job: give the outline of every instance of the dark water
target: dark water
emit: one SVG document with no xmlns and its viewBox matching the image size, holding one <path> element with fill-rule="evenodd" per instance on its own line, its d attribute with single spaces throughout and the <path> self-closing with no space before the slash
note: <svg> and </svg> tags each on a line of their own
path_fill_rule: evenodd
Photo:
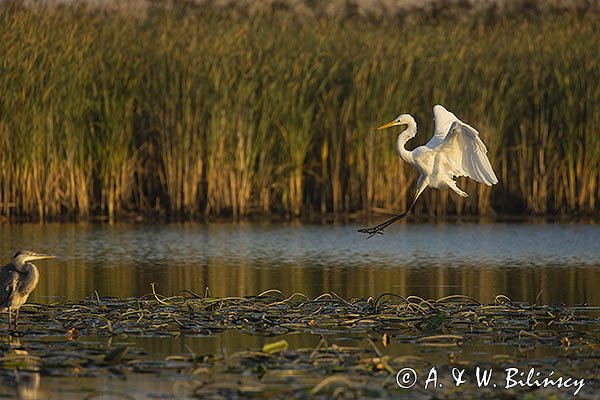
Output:
<svg viewBox="0 0 600 400">
<path fill-rule="evenodd" d="M 596 284 L 600 279 L 600 224 L 487 224 L 469 223 L 409 224 L 393 226 L 385 235 L 368 240 L 356 231 L 359 225 L 309 225 L 275 224 L 265 225 L 240 223 L 207 225 L 195 224 L 131 225 L 69 224 L 27 225 L 0 225 L 0 258 L 7 263 L 16 249 L 27 248 L 57 255 L 58 259 L 37 262 L 43 276 L 31 302 L 46 302 L 64 298 L 76 300 L 90 296 L 96 289 L 100 295 L 137 296 L 150 292 L 150 282 L 158 282 L 158 292 L 168 295 L 183 289 L 203 294 L 207 286 L 213 296 L 250 295 L 275 287 L 287 294 L 302 292 L 312 297 L 331 290 L 342 297 L 373 296 L 389 291 L 401 294 L 435 298 L 458 293 L 472 296 L 481 301 L 492 301 L 495 295 L 503 294 L 518 300 L 541 302 L 575 304 L 586 302 L 600 306 L 600 294 Z"/>
<path fill-rule="evenodd" d="M 505 224 L 453 223 L 396 225 L 383 236 L 368 240 L 356 231 L 358 225 L 243 224 L 213 224 L 113 225 L 88 224 L 0 225 L 0 257 L 6 263 L 17 249 L 25 248 L 57 255 L 58 259 L 37 262 L 43 277 L 30 302 L 47 302 L 63 299 L 79 300 L 94 294 L 128 297 L 149 293 L 151 282 L 158 282 L 158 292 L 169 295 L 183 289 L 203 294 L 207 286 L 213 296 L 252 295 L 275 287 L 288 295 L 300 291 L 312 297 L 325 292 L 334 292 L 342 297 L 373 296 L 386 292 L 436 299 L 451 294 L 465 294 L 484 302 L 491 302 L 498 293 L 517 300 L 555 303 L 600 305 L 600 293 L 597 289 L 600 278 L 600 224 Z M 124 398 L 109 393 L 125 393 L 131 398 L 184 398 L 185 380 L 133 374 L 122 380 L 106 376 L 69 378 L 44 376 L 32 372 L 20 380 L 26 383 L 15 386 L 14 380 L 0 385 L 0 396 L 13 396 L 30 389 L 31 397 L 20 394 L 21 398 L 56 399 L 89 398 L 90 393 L 108 393 L 104 398 Z M 265 342 L 279 339 L 228 332 L 206 337 L 147 338 L 133 337 L 115 339 L 146 350 L 149 358 L 160 359 L 172 354 L 228 354 L 247 349 L 260 349 Z M 386 355 L 415 355 L 431 362 L 443 361 L 455 356 L 462 360 L 486 360 L 505 353 L 520 357 L 516 349 L 494 344 L 473 342 L 461 349 L 424 351 L 405 344 L 393 343 L 385 349 Z M 308 334 L 284 335 L 292 349 L 315 347 L 320 337 Z M 20 339 L 25 348 L 38 340 L 65 341 L 64 337 L 42 339 L 25 336 Z M 556 355 L 544 349 L 536 349 L 527 356 L 534 360 Z M 105 343 L 107 349 L 116 344 L 106 337 L 80 339 Z"/>
</svg>

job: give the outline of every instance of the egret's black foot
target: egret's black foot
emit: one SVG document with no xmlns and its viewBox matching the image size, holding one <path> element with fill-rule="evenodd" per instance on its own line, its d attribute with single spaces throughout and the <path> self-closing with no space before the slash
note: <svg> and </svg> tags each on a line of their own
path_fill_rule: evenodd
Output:
<svg viewBox="0 0 600 400">
<path fill-rule="evenodd" d="M 375 235 L 378 234 L 383 235 L 385 227 L 377 226 L 376 227 L 370 228 L 363 228 L 358 230 L 358 232 L 367 234 L 370 235 L 366 238 L 369 239 Z"/>
<path fill-rule="evenodd" d="M 359 229 L 357 232 L 370 234 L 368 235 L 367 240 L 377 234 L 381 234 L 382 236 L 384 230 L 392 224 L 402 219 L 412 212 L 412 207 L 410 210 L 401 214 L 391 218 L 384 222 L 372 228 L 367 228 Z"/>
</svg>

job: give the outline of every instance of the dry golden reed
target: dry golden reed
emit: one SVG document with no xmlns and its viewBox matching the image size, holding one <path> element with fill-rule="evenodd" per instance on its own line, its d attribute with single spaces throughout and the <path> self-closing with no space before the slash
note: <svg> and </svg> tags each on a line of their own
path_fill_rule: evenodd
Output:
<svg viewBox="0 0 600 400">
<path fill-rule="evenodd" d="M 190 217 L 240 216 L 275 213 L 293 216 L 314 213 L 347 213 L 359 210 L 404 209 L 412 193 L 416 175 L 394 152 L 395 136 L 392 132 L 372 132 L 375 126 L 407 111 L 416 116 L 420 133 L 414 144 L 426 142 L 432 131 L 431 106 L 441 102 L 481 131 L 501 183 L 492 189 L 466 181 L 460 183 L 471 196 L 461 200 L 448 193 L 430 190 L 418 206 L 418 211 L 433 214 L 488 214 L 492 213 L 581 214 L 599 213 L 600 187 L 600 22 L 596 14 L 554 13 L 437 18 L 416 14 L 394 19 L 342 18 L 313 18 L 279 10 L 247 17 L 237 12 L 205 9 L 150 9 L 143 17 L 66 7 L 49 10 L 9 7 L 0 10 L 0 214 L 38 219 L 96 214 L 114 217 L 130 212 Z"/>
</svg>

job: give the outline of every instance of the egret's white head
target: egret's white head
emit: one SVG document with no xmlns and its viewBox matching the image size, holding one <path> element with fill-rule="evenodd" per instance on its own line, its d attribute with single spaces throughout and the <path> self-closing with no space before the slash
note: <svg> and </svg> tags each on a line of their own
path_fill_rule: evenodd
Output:
<svg viewBox="0 0 600 400">
<path fill-rule="evenodd" d="M 412 116 L 408 114 L 401 114 L 393 120 L 375 129 L 377 130 L 381 130 L 400 125 L 407 125 L 410 127 L 414 127 L 416 130 L 416 122 Z"/>
<path fill-rule="evenodd" d="M 38 253 L 28 250 L 20 250 L 13 256 L 12 261 L 13 265 L 19 266 L 31 261 L 43 259 L 56 258 L 52 255 Z"/>
</svg>

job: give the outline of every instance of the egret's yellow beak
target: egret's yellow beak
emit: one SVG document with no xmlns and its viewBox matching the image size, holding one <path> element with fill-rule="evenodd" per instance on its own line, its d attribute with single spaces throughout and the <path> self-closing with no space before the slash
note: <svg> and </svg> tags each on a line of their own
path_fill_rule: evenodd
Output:
<svg viewBox="0 0 600 400">
<path fill-rule="evenodd" d="M 398 125 L 402 124 L 400 123 L 395 120 L 392 121 L 387 123 L 376 128 L 376 130 L 381 130 L 385 129 Z"/>
<path fill-rule="evenodd" d="M 35 255 L 30 257 L 30 259 L 39 260 L 44 259 L 48 259 L 55 258 L 55 256 L 53 255 L 37 253 Z"/>
</svg>

